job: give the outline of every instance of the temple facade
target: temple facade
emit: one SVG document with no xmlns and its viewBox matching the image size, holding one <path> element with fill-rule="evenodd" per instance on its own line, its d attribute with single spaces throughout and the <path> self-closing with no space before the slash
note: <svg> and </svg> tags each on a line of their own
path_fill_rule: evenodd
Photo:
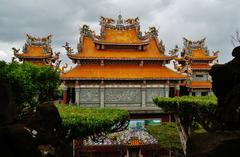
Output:
<svg viewBox="0 0 240 157">
<path fill-rule="evenodd" d="M 165 55 L 165 47 L 162 41 L 158 39 L 158 32 L 155 27 L 150 27 L 148 31 L 143 34 L 140 30 L 139 18 L 123 19 L 120 14 L 117 20 L 109 18 L 101 17 L 100 22 L 101 29 L 98 35 L 85 24 L 80 30 L 80 37 L 76 52 L 66 43 L 63 47 L 67 50 L 67 55 L 76 66 L 72 69 L 64 72 L 66 65 L 62 67 L 61 79 L 64 85 L 63 103 L 76 104 L 82 107 L 125 107 L 142 108 L 154 106 L 152 99 L 155 96 L 169 97 L 183 95 L 190 95 L 197 96 L 210 95 L 212 87 L 211 79 L 208 73 L 214 61 L 217 61 L 219 51 L 212 52 L 210 56 L 209 51 L 205 44 L 205 38 L 198 41 L 193 41 L 183 38 L 183 49 L 178 56 L 178 47 L 170 51 L 169 55 Z M 53 53 L 51 46 L 52 35 L 41 38 L 37 38 L 27 34 L 27 39 L 21 54 L 19 49 L 13 48 L 14 56 L 23 62 L 27 61 L 37 65 L 47 65 L 59 67 L 60 62 L 59 57 L 59 53 Z M 175 59 L 174 63 L 175 71 L 174 71 L 165 66 Z"/>
<path fill-rule="evenodd" d="M 199 96 L 204 96 L 209 95 L 212 91 L 212 86 L 211 79 L 209 73 L 209 71 L 214 61 L 218 62 L 217 60 L 219 51 L 212 52 L 211 56 L 208 49 L 205 45 L 205 38 L 201 40 L 197 41 L 192 41 L 185 38 L 183 38 L 184 42 L 183 41 L 184 47 L 181 52 L 179 57 L 175 58 L 177 62 L 174 63 L 176 69 L 182 73 L 186 73 L 188 78 L 182 89 L 186 89 L 182 92 L 180 93 L 185 93 L 185 95 Z"/>
<path fill-rule="evenodd" d="M 51 41 L 52 35 L 46 36 L 48 37 L 38 38 L 34 37 L 28 34 L 26 35 L 27 39 L 25 45 L 23 46 L 22 53 L 18 52 L 20 51 L 20 49 L 12 48 L 14 52 L 14 56 L 13 59 L 14 61 L 15 57 L 19 59 L 20 62 L 30 62 L 36 65 L 48 65 L 52 66 L 54 64 L 52 63 L 60 64 L 59 58 L 59 54 L 61 53 L 58 52 L 54 54 L 53 53 L 51 46 Z"/>
<path fill-rule="evenodd" d="M 64 84 L 64 92 L 63 99 L 64 103 L 73 103 L 78 105 L 81 107 L 119 107 L 138 108 L 153 107 L 155 106 L 152 100 L 154 96 L 168 97 L 179 96 L 180 86 L 186 80 L 186 76 L 180 73 L 167 68 L 166 65 L 175 57 L 165 55 L 165 48 L 162 41 L 158 40 L 158 30 L 154 27 L 150 27 L 148 31 L 143 35 L 140 29 L 139 18 L 128 19 L 124 20 L 120 14 L 116 20 L 110 18 L 100 17 L 100 24 L 101 28 L 99 36 L 86 25 L 83 25 L 80 31 L 80 35 L 77 52 L 74 52 L 67 42 L 63 47 L 67 50 L 67 55 L 76 66 L 69 71 L 65 71 L 60 77 Z"/>
</svg>

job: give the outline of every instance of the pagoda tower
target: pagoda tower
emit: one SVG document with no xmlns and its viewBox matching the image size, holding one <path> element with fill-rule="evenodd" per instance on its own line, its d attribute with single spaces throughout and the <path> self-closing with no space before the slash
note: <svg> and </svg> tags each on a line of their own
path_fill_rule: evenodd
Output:
<svg viewBox="0 0 240 157">
<path fill-rule="evenodd" d="M 192 41 L 185 38 L 183 38 L 184 43 L 183 41 L 184 47 L 180 55 L 180 57 L 177 57 L 176 60 L 178 62 L 174 62 L 175 68 L 179 71 L 188 75 L 188 79 L 185 84 L 182 85 L 187 87 L 185 92 L 183 92 L 187 95 L 198 96 L 205 96 L 210 94 L 212 89 L 211 79 L 209 73 L 209 71 L 214 61 L 217 61 L 219 51 L 217 51 L 213 52 L 213 55 L 210 55 L 208 49 L 205 45 L 205 38 L 201 40 L 196 41 Z"/>
<path fill-rule="evenodd" d="M 158 41 L 158 30 L 154 27 L 150 27 L 148 32 L 146 32 L 143 36 L 140 27 L 139 18 L 123 19 L 121 15 L 119 15 L 117 20 L 103 17 L 100 18 L 100 27 L 101 25 L 100 35 L 96 35 L 87 25 L 83 25 L 80 31 L 80 36 L 77 48 L 77 52 L 74 52 L 67 42 L 63 47 L 66 49 L 68 56 L 76 66 L 70 70 L 61 74 L 61 79 L 64 84 L 64 103 L 74 103 L 83 107 L 128 107 L 137 108 L 156 107 L 151 99 L 155 96 L 170 97 L 179 95 L 179 85 L 185 81 L 186 76 L 169 69 L 164 65 L 169 63 L 174 57 L 164 55 L 165 49 L 162 41 Z"/>
<path fill-rule="evenodd" d="M 26 35 L 27 39 L 25 45 L 23 46 L 22 53 L 19 53 L 20 49 L 12 48 L 14 52 L 14 56 L 20 60 L 18 61 L 27 62 L 25 61 L 30 62 L 36 65 L 51 65 L 56 62 L 55 61 L 59 59 L 59 52 L 54 54 L 53 53 L 51 46 L 51 41 L 52 35 L 46 36 L 48 37 L 38 38 L 34 37 L 28 34 Z"/>
</svg>

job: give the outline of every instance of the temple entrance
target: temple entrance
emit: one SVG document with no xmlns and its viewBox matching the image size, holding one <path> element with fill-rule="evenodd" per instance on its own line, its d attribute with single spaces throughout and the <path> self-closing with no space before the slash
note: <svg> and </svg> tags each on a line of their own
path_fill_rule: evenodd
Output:
<svg viewBox="0 0 240 157">
<path fill-rule="evenodd" d="M 129 148 L 128 150 L 129 156 L 127 157 L 141 157 L 140 150 L 139 148 Z"/>
<path fill-rule="evenodd" d="M 170 87 L 169 90 L 169 97 L 174 97 L 175 95 L 175 87 Z"/>
<path fill-rule="evenodd" d="M 75 103 L 75 88 L 68 88 L 67 91 L 67 99 L 68 97 L 67 102 L 70 104 Z"/>
<path fill-rule="evenodd" d="M 189 91 L 188 90 L 190 89 L 186 88 L 188 87 L 182 86 L 180 88 L 180 96 L 188 96 L 189 95 Z"/>
</svg>

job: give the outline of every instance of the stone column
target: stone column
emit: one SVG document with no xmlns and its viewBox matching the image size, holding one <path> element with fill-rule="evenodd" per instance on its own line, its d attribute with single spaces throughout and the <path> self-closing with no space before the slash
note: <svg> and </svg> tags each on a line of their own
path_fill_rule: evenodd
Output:
<svg viewBox="0 0 240 157">
<path fill-rule="evenodd" d="M 71 86 L 69 89 L 69 104 L 70 104 L 74 103 L 72 102 L 72 98 L 73 90 Z"/>
<path fill-rule="evenodd" d="M 105 90 L 104 86 L 100 86 L 100 107 L 103 108 L 104 108 L 104 101 L 105 97 L 104 99 Z"/>
<path fill-rule="evenodd" d="M 175 90 L 175 96 L 180 96 L 180 86 L 178 85 L 176 85 Z"/>
<path fill-rule="evenodd" d="M 65 104 L 69 103 L 67 102 L 68 100 L 68 96 L 67 91 L 68 87 L 65 85 L 64 84 L 63 91 L 63 103 Z"/>
<path fill-rule="evenodd" d="M 141 103 L 142 107 L 142 108 L 146 107 L 146 81 L 143 81 L 143 84 L 141 86 L 141 98 L 142 96 L 141 100 L 142 104 Z"/>
<path fill-rule="evenodd" d="M 189 96 L 192 96 L 192 91 L 190 91 L 189 94 Z"/>
<path fill-rule="evenodd" d="M 209 97 L 209 95 L 213 95 L 213 91 L 211 90 L 209 90 L 208 95 Z"/>
<path fill-rule="evenodd" d="M 173 122 L 172 121 L 171 113 L 169 113 L 168 117 L 169 115 L 169 122 Z"/>
<path fill-rule="evenodd" d="M 199 91 L 194 92 L 197 93 L 194 95 L 198 96 L 201 96 L 201 92 Z"/>
<path fill-rule="evenodd" d="M 105 89 L 104 80 L 102 80 L 100 84 L 100 108 L 104 108 L 104 101 L 105 97 L 104 99 L 105 92 Z"/>
<path fill-rule="evenodd" d="M 146 88 L 142 88 L 141 90 L 142 96 L 142 107 L 146 107 Z"/>
<path fill-rule="evenodd" d="M 165 94 L 164 97 L 169 97 L 169 85 L 165 85 L 165 91 L 164 89 Z"/>
<path fill-rule="evenodd" d="M 80 106 L 80 86 L 77 84 L 75 87 L 75 102 L 77 106 Z"/>
</svg>

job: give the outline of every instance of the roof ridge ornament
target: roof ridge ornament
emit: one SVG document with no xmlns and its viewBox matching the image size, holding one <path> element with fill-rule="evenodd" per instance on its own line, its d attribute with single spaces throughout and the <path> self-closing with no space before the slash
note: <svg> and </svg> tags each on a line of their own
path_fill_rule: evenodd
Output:
<svg viewBox="0 0 240 157">
<path fill-rule="evenodd" d="M 65 69 L 68 68 L 68 64 L 66 62 L 60 69 L 61 72 L 64 73 L 65 73 Z"/>
<path fill-rule="evenodd" d="M 94 33 L 90 28 L 89 25 L 84 24 L 80 29 L 80 34 L 88 37 L 92 37 Z"/>
<path fill-rule="evenodd" d="M 200 39 L 202 40 L 193 41 L 188 39 L 184 37 L 183 36 L 184 46 L 187 48 L 194 49 L 205 48 L 205 42 L 206 38 Z"/>
<path fill-rule="evenodd" d="M 184 47 L 183 49 L 182 56 L 186 55 L 190 55 L 191 57 L 192 53 L 192 50 L 201 49 L 205 50 L 204 51 L 204 54 L 207 56 L 209 56 L 209 52 L 207 46 L 205 46 L 205 42 L 206 38 L 200 39 L 202 40 L 193 41 L 188 39 L 184 37 L 183 36 L 183 41 Z"/>
<path fill-rule="evenodd" d="M 103 28 L 117 29 L 121 29 L 126 30 L 135 28 L 139 29 L 139 17 L 126 19 L 126 20 L 123 19 L 121 14 L 119 14 L 117 20 L 111 19 L 113 18 L 108 18 L 101 16 L 100 19 L 100 25 L 101 25 L 103 30 L 105 29 Z"/>
<path fill-rule="evenodd" d="M 68 42 L 66 42 L 65 45 L 61 46 L 64 47 L 67 52 L 67 54 L 72 54 L 73 53 L 73 49 L 70 47 Z"/>
<path fill-rule="evenodd" d="M 169 55 L 172 56 L 177 57 L 178 55 L 179 49 L 178 45 L 175 45 L 175 47 L 173 49 L 169 50 Z"/>
<path fill-rule="evenodd" d="M 14 54 L 18 54 L 20 50 L 21 49 L 16 49 L 14 46 L 12 49 L 14 53 Z"/>
<path fill-rule="evenodd" d="M 155 28 L 157 27 L 152 26 L 154 27 L 149 27 L 149 31 L 145 33 L 150 37 L 157 37 L 158 35 L 158 29 Z"/>
<path fill-rule="evenodd" d="M 110 25 L 115 23 L 115 20 L 111 18 L 107 18 L 102 16 L 100 18 L 100 25 Z"/>
<path fill-rule="evenodd" d="M 120 14 L 119 13 L 117 22 L 116 26 L 118 27 L 119 26 L 123 26 L 124 23 L 122 22 L 124 22 L 122 18 L 122 15 Z"/>
<path fill-rule="evenodd" d="M 50 46 L 51 42 L 52 36 L 51 34 L 45 37 L 39 38 L 41 37 L 35 37 L 31 35 L 27 34 L 26 33 L 27 40 L 26 42 L 28 46 L 29 45 L 44 46 Z"/>
</svg>

